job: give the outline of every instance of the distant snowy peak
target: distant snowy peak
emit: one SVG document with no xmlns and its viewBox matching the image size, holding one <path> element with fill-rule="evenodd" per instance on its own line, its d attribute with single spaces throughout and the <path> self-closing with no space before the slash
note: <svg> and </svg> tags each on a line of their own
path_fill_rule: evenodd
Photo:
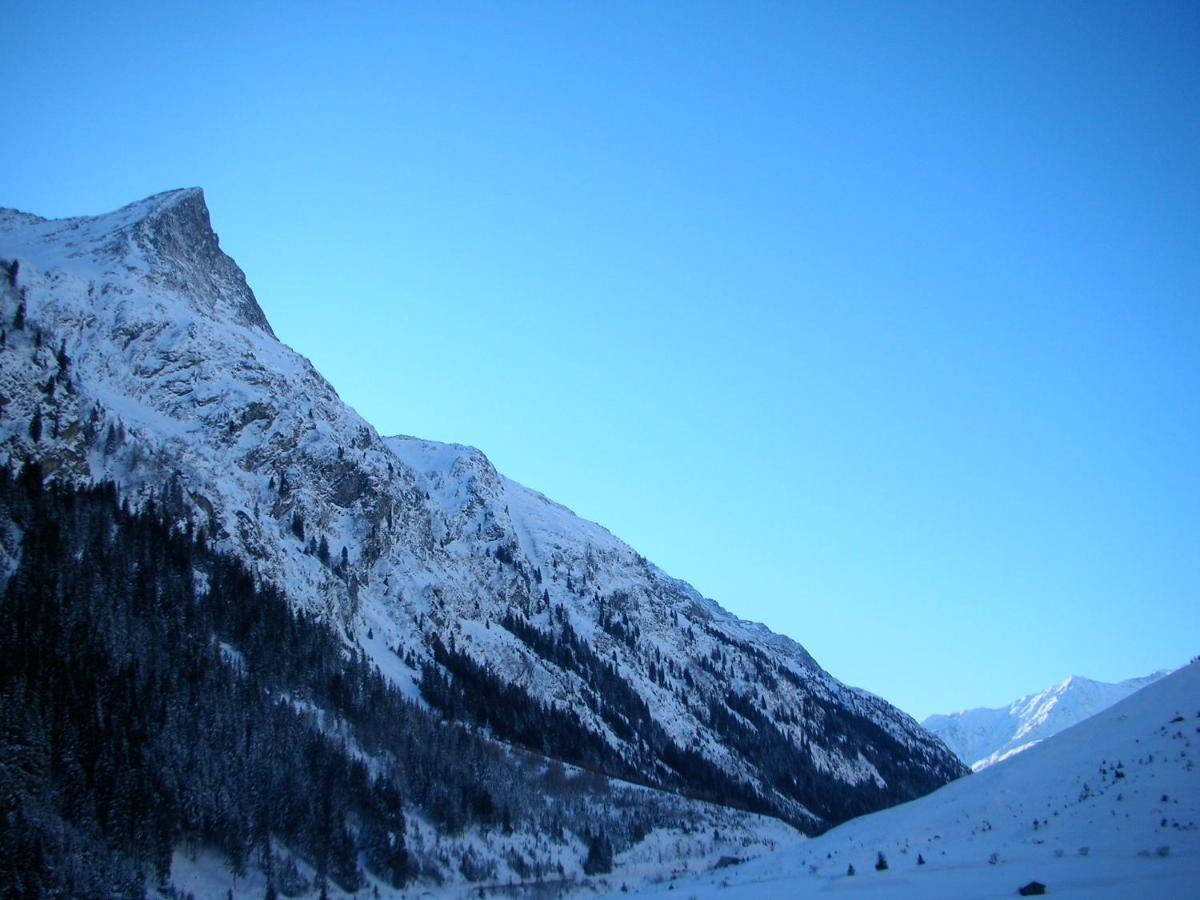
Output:
<svg viewBox="0 0 1200 900">
<path fill-rule="evenodd" d="M 963 761 L 978 771 L 1026 750 L 1041 741 L 1100 712 L 1168 674 L 1168 669 L 1112 684 L 1073 675 L 1047 690 L 1021 697 L 1008 706 L 999 708 L 977 708 L 951 714 L 930 716 L 921 725 L 939 737 Z"/>
</svg>

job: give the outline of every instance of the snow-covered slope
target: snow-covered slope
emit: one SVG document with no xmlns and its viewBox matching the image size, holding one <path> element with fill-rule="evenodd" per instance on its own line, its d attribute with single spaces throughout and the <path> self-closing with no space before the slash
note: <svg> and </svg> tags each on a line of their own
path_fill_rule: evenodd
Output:
<svg viewBox="0 0 1200 900">
<path fill-rule="evenodd" d="M 973 709 L 951 714 L 930 716 L 921 725 L 939 737 L 963 761 L 978 771 L 1022 751 L 1055 734 L 1096 714 L 1166 675 L 1165 670 L 1113 684 L 1072 676 L 1055 686 L 1020 698 L 1006 707 Z"/>
<path fill-rule="evenodd" d="M 666 897 L 803 897 L 820 895 L 967 900 L 1015 896 L 1018 888 L 1036 880 L 1048 886 L 1048 896 L 1092 899 L 1142 897 L 1170 900 L 1196 897 L 1200 860 L 1200 662 L 1194 662 L 1113 706 L 1011 759 L 953 783 L 924 798 L 846 823 L 820 837 L 745 864 L 645 889 L 647 894 Z M 874 870 L 881 852 L 889 865 L 885 871 Z"/>
<path fill-rule="evenodd" d="M 735 617 L 663 572 L 599 526 L 500 476 L 482 453 L 471 448 L 400 437 L 383 439 L 339 397 L 307 360 L 276 340 L 241 271 L 220 249 L 199 189 L 160 194 L 106 216 L 52 221 L 0 209 L 0 297 L 5 335 L 0 360 L 0 464 L 38 459 L 51 477 L 80 481 L 113 479 L 129 499 L 160 504 L 180 523 L 246 560 L 259 577 L 282 588 L 295 604 L 335 625 L 403 689 L 506 739 L 622 777 L 779 815 L 809 830 L 924 793 L 965 771 L 942 744 L 882 699 L 840 684 L 793 641 Z M 11 560 L 17 544 L 0 535 L 0 551 Z"/>
</svg>

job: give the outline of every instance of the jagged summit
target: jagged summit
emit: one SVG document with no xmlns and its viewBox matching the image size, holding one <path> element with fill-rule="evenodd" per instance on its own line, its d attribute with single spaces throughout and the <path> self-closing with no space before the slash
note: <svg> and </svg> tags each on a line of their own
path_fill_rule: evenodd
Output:
<svg viewBox="0 0 1200 900">
<path fill-rule="evenodd" d="M 9 209 L 0 209 L 0 232 L 15 259 L 27 258 L 48 273 L 88 273 L 93 284 L 102 281 L 132 291 L 161 285 L 177 292 L 209 316 L 222 316 L 275 336 L 239 266 L 220 249 L 219 238 L 213 229 L 202 189 L 197 187 L 162 192 L 103 215 L 52 220 Z"/>
<path fill-rule="evenodd" d="M 384 438 L 344 402 L 308 361 L 275 339 L 238 266 L 222 252 L 200 190 L 160 194 L 105 216 L 50 221 L 14 212 L 0 213 L 0 314 L 9 328 L 0 359 L 0 465 L 36 459 L 56 478 L 83 483 L 110 478 L 132 502 L 153 501 L 284 592 L 294 606 L 329 623 L 413 698 L 502 739 L 612 775 L 776 815 L 809 830 L 924 793 L 965 771 L 944 746 L 884 700 L 841 684 L 791 640 L 739 619 L 655 566 L 611 533 L 503 476 L 478 449 L 411 438 Z"/>
<path fill-rule="evenodd" d="M 125 228 L 149 218 L 169 213 L 172 208 L 180 204 L 199 204 L 207 215 L 203 189 L 199 186 L 166 190 L 127 204 L 114 211 L 90 216 L 77 216 L 53 219 L 8 207 L 0 207 L 0 222 L 5 216 L 14 215 L 28 222 L 45 222 L 76 226 L 82 222 L 105 223 L 112 228 Z"/>
<path fill-rule="evenodd" d="M 61 241 L 80 247 L 133 229 L 145 222 L 173 216 L 195 219 L 201 217 L 208 223 L 208 212 L 202 188 L 192 187 L 164 191 L 125 205 L 114 211 L 90 216 L 76 216 L 54 219 L 7 207 L 0 207 L 0 231 L 21 231 L 30 239 L 46 244 Z"/>
</svg>

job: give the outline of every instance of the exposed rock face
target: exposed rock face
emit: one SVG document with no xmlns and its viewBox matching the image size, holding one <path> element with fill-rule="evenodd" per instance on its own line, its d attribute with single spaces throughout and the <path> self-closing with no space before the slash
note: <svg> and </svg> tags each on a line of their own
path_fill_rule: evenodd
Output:
<svg viewBox="0 0 1200 900">
<path fill-rule="evenodd" d="M 0 356 L 0 463 L 38 457 L 53 476 L 79 481 L 113 478 L 128 497 L 165 504 L 177 518 L 248 561 L 260 577 L 283 588 L 294 603 L 335 623 L 395 681 L 451 714 L 476 721 L 501 737 L 623 776 L 771 812 L 810 829 L 926 792 L 965 771 L 942 744 L 885 701 L 838 683 L 795 642 L 738 619 L 648 562 L 609 532 L 502 476 L 477 449 L 400 437 L 384 439 L 343 402 L 309 362 L 276 340 L 241 271 L 220 249 L 200 190 L 161 194 L 102 217 L 53 221 L 0 209 L 0 254 L 12 276 L 0 280 L 6 344 Z M 13 327 L 22 306 L 25 327 Z"/>
<path fill-rule="evenodd" d="M 241 270 L 233 260 L 221 251 L 218 238 L 212 228 L 203 193 L 198 187 L 176 191 L 162 197 L 162 202 L 131 230 L 133 239 L 153 262 L 153 270 L 165 286 L 190 298 L 196 307 L 212 315 L 222 315 L 237 323 L 275 336 Z"/>
</svg>

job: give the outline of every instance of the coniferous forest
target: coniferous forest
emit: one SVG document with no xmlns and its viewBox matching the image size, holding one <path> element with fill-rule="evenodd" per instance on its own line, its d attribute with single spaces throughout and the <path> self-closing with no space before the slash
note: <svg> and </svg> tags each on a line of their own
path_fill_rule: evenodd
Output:
<svg viewBox="0 0 1200 900">
<path fill-rule="evenodd" d="M 404 697 L 362 655 L 349 652 L 336 629 L 295 613 L 281 594 L 258 586 L 239 562 L 208 549 L 203 535 L 165 521 L 160 503 L 131 512 L 110 484 L 81 490 L 44 483 L 40 468 L 32 463 L 16 474 L 0 469 L 0 521 L 19 552 L 0 602 L 0 878 L 4 898 L 51 896 L 141 896 L 168 880 L 173 853 L 216 849 L 234 874 L 256 867 L 269 878 L 269 895 L 288 895 L 331 882 L 349 891 L 365 885 L 367 874 L 394 887 L 438 873 L 423 869 L 406 848 L 406 808 L 446 835 L 473 825 L 511 835 L 515 828 L 563 841 L 573 830 L 588 852 L 586 865 L 640 839 L 664 814 L 654 803 L 614 804 L 600 817 L 576 809 L 586 793 L 608 791 L 604 778 L 553 779 L 538 757 L 528 757 L 426 711 Z M 314 875 L 311 883 L 298 873 L 297 859 Z"/>
<path fill-rule="evenodd" d="M 402 726 L 405 709 L 361 660 L 346 659 L 327 631 L 292 614 L 283 598 L 258 590 L 239 564 L 205 551 L 203 543 L 165 529 L 152 510 L 135 515 L 122 508 L 111 485 L 80 492 L 41 486 L 41 471 L 29 465 L 19 477 L 0 476 L 0 503 L 21 534 L 21 558 L 4 594 L 0 631 L 0 719 L 5 757 L 0 765 L 1 880 L 12 897 L 57 894 L 101 896 L 117 887 L 125 896 L 143 897 L 147 879 L 167 880 L 173 849 L 186 841 L 220 848 L 235 874 L 254 861 L 270 870 L 272 835 L 307 856 L 321 876 L 354 888 L 360 851 L 373 871 L 397 886 L 409 876 L 399 782 L 391 771 L 375 773 L 319 728 L 304 706 L 310 703 L 359 721 L 365 708 L 395 708 Z M 377 741 L 384 736 L 363 728 L 359 740 Z"/>
<path fill-rule="evenodd" d="M 268 896 L 298 895 L 331 884 L 352 891 L 370 884 L 435 883 L 455 868 L 469 881 L 485 881 L 495 873 L 486 862 L 424 845 L 414 854 L 407 823 L 415 814 L 432 835 L 457 835 L 471 828 L 498 835 L 526 835 L 545 852 L 510 850 L 505 865 L 532 881 L 563 880 L 562 854 L 572 852 L 586 874 L 608 871 L 613 856 L 660 826 L 701 828 L 696 808 L 659 792 L 622 793 L 598 772 L 565 773 L 563 764 L 502 743 L 405 698 L 335 627 L 295 611 L 277 590 L 259 585 L 239 561 L 209 548 L 203 533 L 167 515 L 169 493 L 132 511 L 111 484 L 82 488 L 44 481 L 41 467 L 31 462 L 16 474 L 0 467 L 0 544 L 7 549 L 7 584 L 0 598 L 0 899 L 70 896 L 142 896 L 168 886 L 174 853 L 216 852 L 234 875 L 257 869 L 268 879 Z M 513 720 L 500 698 L 495 725 Z"/>
</svg>

